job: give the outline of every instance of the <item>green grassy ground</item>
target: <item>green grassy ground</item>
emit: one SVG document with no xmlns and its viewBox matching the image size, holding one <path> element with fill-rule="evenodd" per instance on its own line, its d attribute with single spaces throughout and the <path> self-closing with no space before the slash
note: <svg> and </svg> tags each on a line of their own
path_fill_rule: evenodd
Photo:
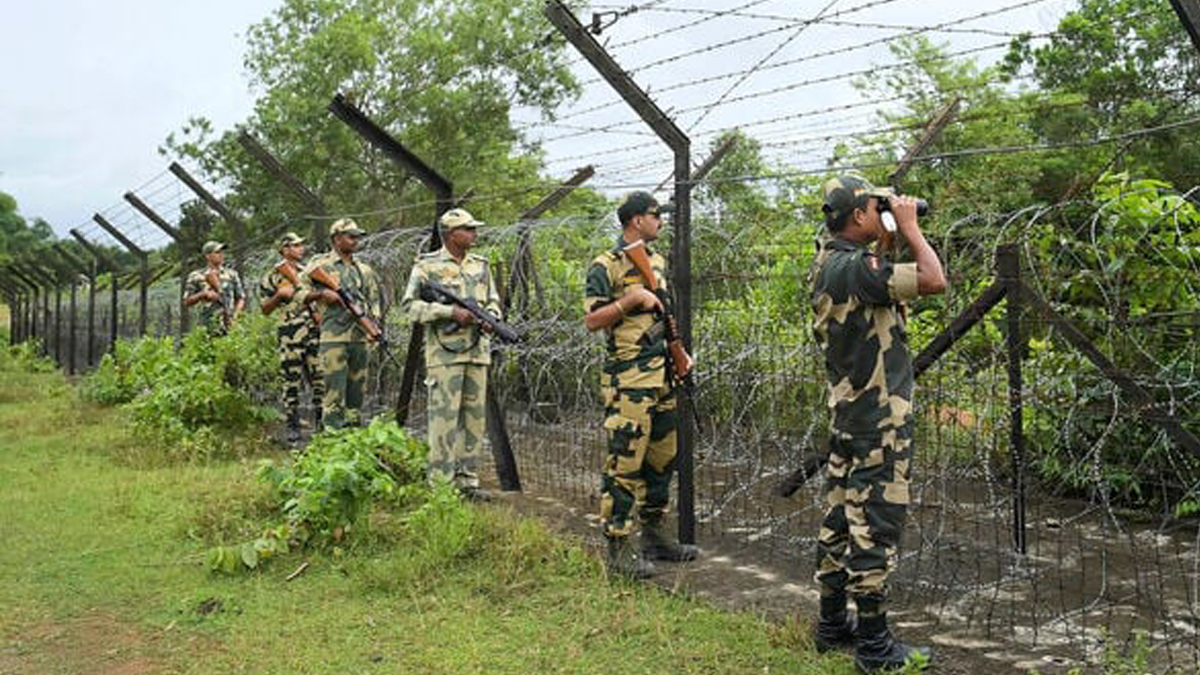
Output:
<svg viewBox="0 0 1200 675">
<path fill-rule="evenodd" d="M 606 582 L 597 563 L 574 545 L 557 540 L 539 524 L 496 506 L 478 512 L 485 535 L 469 556 L 445 560 L 403 537 L 396 515 L 376 512 L 370 534 L 348 550 L 293 553 L 254 573 L 233 577 L 212 576 L 201 563 L 203 551 L 213 543 L 233 543 L 262 523 L 268 502 L 248 460 L 160 466 L 144 461 L 149 449 L 136 447 L 115 411 L 85 405 L 59 375 L 4 372 L 0 399 L 0 653 L 0 672 L 393 673 L 568 673 L 651 672 L 722 673 L 851 673 L 854 669 L 846 656 L 821 657 L 808 649 L 805 625 L 778 626 L 649 588 Z M 290 583 L 284 578 L 306 560 L 307 572 Z"/>
</svg>

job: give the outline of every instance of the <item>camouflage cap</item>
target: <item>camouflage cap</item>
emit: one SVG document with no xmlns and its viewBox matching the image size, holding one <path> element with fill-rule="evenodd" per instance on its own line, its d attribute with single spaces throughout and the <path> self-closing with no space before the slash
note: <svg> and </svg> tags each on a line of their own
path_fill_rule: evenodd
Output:
<svg viewBox="0 0 1200 675">
<path fill-rule="evenodd" d="M 293 231 L 289 231 L 280 238 L 277 243 L 277 249 L 281 249 L 287 246 L 301 244 L 305 244 L 305 239 Z"/>
<path fill-rule="evenodd" d="M 448 211 L 440 217 L 440 222 L 443 227 L 447 229 L 451 229 L 463 227 L 478 227 L 484 225 L 484 223 L 475 219 L 469 212 L 461 208 L 456 208 Z"/>
<path fill-rule="evenodd" d="M 622 225 L 628 223 L 634 216 L 648 213 L 657 214 L 669 213 L 675 209 L 672 204 L 662 205 L 648 192 L 644 191 L 636 191 L 626 194 L 617 210 L 618 219 Z"/>
<path fill-rule="evenodd" d="M 204 255 L 221 252 L 225 249 L 225 244 L 214 240 L 211 240 L 204 243 L 202 247 L 202 252 Z"/>
<path fill-rule="evenodd" d="M 823 212 L 834 221 L 838 220 L 856 208 L 861 208 L 866 206 L 868 198 L 872 196 L 881 197 L 890 197 L 895 195 L 891 188 L 878 188 L 859 176 L 844 175 L 831 179 L 824 184 L 823 191 L 824 197 Z"/>
<path fill-rule="evenodd" d="M 332 237 L 341 234 L 347 234 L 355 236 L 362 236 L 367 233 L 359 227 L 355 221 L 349 218 L 342 218 L 333 223 L 330 229 L 330 236 Z"/>
</svg>

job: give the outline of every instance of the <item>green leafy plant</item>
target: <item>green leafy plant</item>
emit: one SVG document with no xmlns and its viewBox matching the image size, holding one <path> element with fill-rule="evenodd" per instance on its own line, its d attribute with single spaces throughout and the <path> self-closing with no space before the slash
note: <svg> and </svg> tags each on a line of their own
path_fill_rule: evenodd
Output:
<svg viewBox="0 0 1200 675">
<path fill-rule="evenodd" d="M 300 538 L 339 542 L 357 522 L 369 504 L 378 500 L 404 500 L 420 492 L 424 473 L 425 447 L 420 441 L 411 437 L 395 422 L 377 418 L 367 428 L 347 428 L 318 434 L 292 464 L 265 461 L 260 465 L 259 478 L 274 487 L 281 499 L 283 513 Z"/>
<path fill-rule="evenodd" d="M 0 372 L 12 372 L 35 373 L 53 372 L 57 367 L 53 361 L 41 355 L 41 344 L 39 340 L 34 339 L 0 349 Z"/>
<path fill-rule="evenodd" d="M 156 383 L 159 372 L 174 359 L 174 344 L 170 338 L 143 337 L 135 340 L 119 340 L 112 351 L 103 356 L 99 365 L 83 382 L 83 396 L 89 400 L 106 405 L 116 405 L 130 402 L 140 393 L 149 390 Z"/>
<path fill-rule="evenodd" d="M 234 438 L 260 430 L 263 424 L 278 417 L 277 411 L 264 402 L 277 390 L 278 364 L 273 325 L 264 317 L 248 315 L 237 321 L 227 336 L 214 338 L 198 329 L 184 337 L 177 350 L 172 339 L 147 337 L 132 341 L 119 341 L 112 353 L 105 356 L 97 370 L 85 380 L 84 397 L 101 404 L 121 405 L 129 414 L 139 440 L 175 459 L 203 459 L 226 453 Z"/>
<path fill-rule="evenodd" d="M 404 505 L 421 504 L 411 517 L 419 524 L 453 525 L 455 521 L 444 503 L 446 495 L 424 486 L 425 444 L 409 436 L 395 421 L 376 418 L 368 427 L 333 430 L 316 435 L 306 449 L 289 462 L 265 460 L 259 464 L 258 479 L 271 487 L 278 505 L 279 522 L 268 527 L 254 540 L 233 546 L 218 546 L 209 550 L 205 560 L 212 571 L 228 573 L 257 568 L 260 563 L 295 546 L 343 544 L 369 521 L 364 516 L 372 505 L 383 503 Z M 448 497 L 457 502 L 457 495 L 452 490 Z"/>
</svg>

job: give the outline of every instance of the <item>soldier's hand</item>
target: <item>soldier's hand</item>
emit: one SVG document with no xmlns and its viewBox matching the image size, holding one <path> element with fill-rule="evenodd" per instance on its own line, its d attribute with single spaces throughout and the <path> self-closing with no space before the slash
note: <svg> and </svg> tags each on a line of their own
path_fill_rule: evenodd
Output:
<svg viewBox="0 0 1200 675">
<path fill-rule="evenodd" d="M 888 199 L 891 211 L 896 220 L 897 230 L 906 236 L 911 232 L 917 231 L 917 199 L 910 196 L 896 196 Z"/>
<path fill-rule="evenodd" d="M 320 299 L 327 305 L 344 305 L 340 296 L 335 291 L 328 289 L 321 290 Z"/>
<path fill-rule="evenodd" d="M 202 299 L 209 303 L 220 301 L 220 296 L 217 292 L 210 288 L 207 288 L 202 291 Z"/>
<path fill-rule="evenodd" d="M 692 372 L 695 366 L 695 361 L 693 357 L 685 352 L 686 359 L 683 365 L 682 371 L 685 377 Z"/>
<path fill-rule="evenodd" d="M 475 323 L 475 318 L 472 313 L 461 307 L 455 306 L 453 309 L 452 319 L 460 325 L 464 327 Z"/>
<path fill-rule="evenodd" d="M 643 287 L 639 287 L 630 290 L 624 294 L 623 298 L 629 298 L 629 300 L 624 300 L 626 311 L 630 311 L 634 309 L 655 310 L 660 311 L 664 309 L 662 303 L 654 293 Z"/>
<path fill-rule="evenodd" d="M 290 300 L 294 297 L 296 290 L 294 286 L 288 285 L 280 285 L 274 294 L 281 300 Z"/>
</svg>

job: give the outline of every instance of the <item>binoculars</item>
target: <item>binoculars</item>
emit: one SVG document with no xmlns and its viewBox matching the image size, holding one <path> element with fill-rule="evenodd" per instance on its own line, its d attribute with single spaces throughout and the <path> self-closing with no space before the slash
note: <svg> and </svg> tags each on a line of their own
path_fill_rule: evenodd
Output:
<svg viewBox="0 0 1200 675">
<path fill-rule="evenodd" d="M 885 197 L 877 198 L 877 210 L 881 213 L 890 213 L 891 208 L 889 200 Z M 929 212 L 929 206 L 927 201 L 923 199 L 917 199 L 917 215 L 920 217 L 924 217 Z"/>
<path fill-rule="evenodd" d="M 881 216 L 881 220 L 885 230 L 888 232 L 893 233 L 897 231 L 897 226 L 894 215 L 891 212 L 891 207 L 888 198 L 881 197 L 877 199 L 877 209 Z M 921 199 L 917 199 L 917 216 L 922 217 L 927 214 L 929 209 L 927 201 Z"/>
</svg>

